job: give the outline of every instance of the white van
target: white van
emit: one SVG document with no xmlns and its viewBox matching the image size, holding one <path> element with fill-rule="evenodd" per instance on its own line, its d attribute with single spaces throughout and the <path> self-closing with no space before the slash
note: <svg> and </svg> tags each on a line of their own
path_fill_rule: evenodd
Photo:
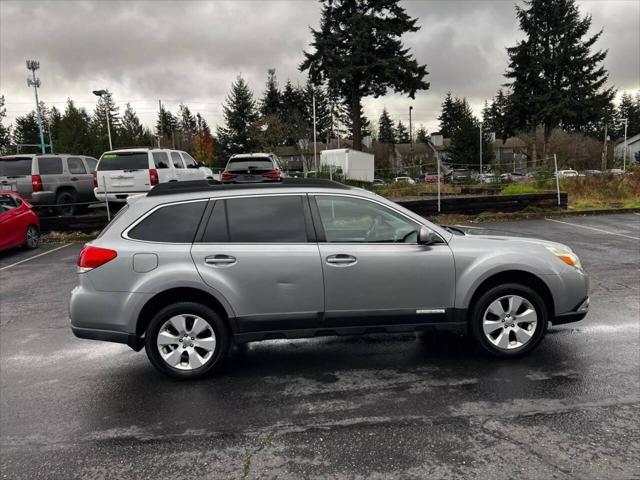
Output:
<svg viewBox="0 0 640 480">
<path fill-rule="evenodd" d="M 105 152 L 101 157 L 93 174 L 94 194 L 99 201 L 120 202 L 126 202 L 128 196 L 148 192 L 155 184 L 171 182 L 207 179 L 207 174 L 189 154 L 183 151 L 155 148 L 126 148 Z"/>
</svg>

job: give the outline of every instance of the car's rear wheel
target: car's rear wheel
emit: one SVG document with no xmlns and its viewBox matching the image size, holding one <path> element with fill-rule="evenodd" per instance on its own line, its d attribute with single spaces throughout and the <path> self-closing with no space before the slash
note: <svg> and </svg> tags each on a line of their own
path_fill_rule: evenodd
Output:
<svg viewBox="0 0 640 480">
<path fill-rule="evenodd" d="M 40 236 L 38 228 L 34 225 L 29 225 L 26 231 L 25 236 L 25 240 L 24 247 L 29 250 L 36 249 L 39 245 L 40 240 Z"/>
<path fill-rule="evenodd" d="M 76 211 L 76 206 L 72 204 L 76 203 L 76 197 L 74 193 L 70 191 L 63 191 L 56 194 L 57 213 L 61 216 L 73 216 Z"/>
<path fill-rule="evenodd" d="M 225 357 L 229 347 L 229 336 L 225 323 L 217 313 L 205 305 L 192 302 L 180 302 L 168 306 L 156 313 L 146 329 L 145 348 L 148 356 L 152 364 L 161 372 L 176 379 L 192 379 L 202 377 L 217 368 Z"/>
<path fill-rule="evenodd" d="M 535 348 L 545 335 L 548 321 L 548 311 L 545 303 L 539 294 L 528 286 L 513 283 L 493 287 L 480 297 L 473 308 L 471 320 L 471 332 L 476 342 L 482 350 L 492 355 L 502 357 L 512 357 L 524 354 Z"/>
</svg>

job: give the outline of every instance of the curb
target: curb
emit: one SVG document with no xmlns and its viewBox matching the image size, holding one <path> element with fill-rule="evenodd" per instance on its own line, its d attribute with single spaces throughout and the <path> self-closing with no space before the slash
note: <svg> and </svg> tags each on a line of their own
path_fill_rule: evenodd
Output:
<svg viewBox="0 0 640 480">
<path fill-rule="evenodd" d="M 573 211 L 569 210 L 556 210 L 533 212 L 512 212 L 510 213 L 492 212 L 486 215 L 452 214 L 467 218 L 461 221 L 475 224 L 493 222 L 506 222 L 516 220 L 531 219 L 551 217 L 582 216 L 592 216 L 610 214 L 640 213 L 640 208 L 613 208 L 611 209 L 602 209 L 580 210 Z M 437 223 L 438 216 L 437 215 L 424 217 Z M 446 213 L 440 215 L 450 215 Z"/>
</svg>

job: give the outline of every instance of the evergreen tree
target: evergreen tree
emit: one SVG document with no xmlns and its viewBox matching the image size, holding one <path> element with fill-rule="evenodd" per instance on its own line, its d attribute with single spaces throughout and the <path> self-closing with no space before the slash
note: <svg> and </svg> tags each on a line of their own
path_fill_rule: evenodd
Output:
<svg viewBox="0 0 640 480">
<path fill-rule="evenodd" d="M 97 156 L 101 155 L 104 151 L 96 142 L 95 138 L 92 134 L 91 121 L 90 116 L 84 108 L 77 108 L 72 100 L 68 98 L 66 107 L 59 124 L 59 138 L 54 139 L 56 151 Z"/>
<path fill-rule="evenodd" d="M 507 118 L 508 112 L 508 98 L 502 89 L 500 89 L 495 97 L 489 105 L 485 101 L 485 106 L 482 112 L 483 130 L 486 134 L 495 133 L 497 139 L 498 138 L 504 140 L 513 134 L 510 127 L 510 123 Z"/>
<path fill-rule="evenodd" d="M 62 118 L 61 112 L 54 106 L 53 106 L 48 113 L 46 120 L 47 128 L 45 132 L 46 141 L 50 144 L 50 148 L 52 152 L 60 152 L 57 145 L 57 139 L 59 138 L 60 126 Z"/>
<path fill-rule="evenodd" d="M 91 123 L 92 135 L 95 137 L 96 143 L 93 150 L 101 153 L 109 149 L 109 141 L 107 125 L 107 112 L 108 114 L 109 126 L 111 134 L 113 148 L 117 148 L 119 141 L 118 137 L 120 125 L 119 109 L 115 103 L 112 93 L 107 90 L 105 94 L 99 97 L 98 101 L 95 108 Z"/>
<path fill-rule="evenodd" d="M 310 129 L 305 118 L 305 102 L 304 95 L 301 89 L 293 86 L 293 84 L 288 80 L 282 93 L 282 108 L 281 117 L 286 129 L 286 133 L 285 144 L 292 146 L 298 145 L 299 141 L 308 139 Z"/>
<path fill-rule="evenodd" d="M 629 92 L 624 92 L 621 97 L 617 112 L 617 118 L 618 128 L 615 136 L 620 138 L 624 136 L 624 119 L 627 119 L 627 136 L 630 137 L 640 133 L 640 92 L 636 93 L 635 98 Z"/>
<path fill-rule="evenodd" d="M 258 146 L 256 126 L 256 122 L 258 119 L 258 114 L 253 94 L 245 81 L 242 77 L 238 77 L 232 85 L 231 92 L 227 95 L 223 109 L 225 123 L 225 127 L 218 127 L 217 132 L 218 142 L 222 156 L 225 159 L 236 153 L 252 152 Z"/>
<path fill-rule="evenodd" d="M 11 126 L 4 126 L 4 120 L 6 117 L 5 99 L 4 95 L 0 95 L 0 154 L 5 153 L 11 143 Z"/>
<path fill-rule="evenodd" d="M 16 117 L 15 121 L 15 125 L 13 129 L 13 138 L 15 144 L 21 144 L 40 145 L 40 139 L 39 128 L 37 119 L 37 115 L 35 111 L 32 111 L 22 116 Z M 37 153 L 41 153 L 40 148 L 36 147 L 31 147 L 27 150 Z"/>
<path fill-rule="evenodd" d="M 455 99 L 457 113 L 458 117 L 454 119 L 451 136 L 451 143 L 448 151 L 450 161 L 455 165 L 464 167 L 479 168 L 479 147 L 480 126 L 478 121 L 474 116 L 470 107 L 466 99 Z M 483 135 L 483 164 L 488 164 L 493 158 L 493 150 L 490 142 L 487 136 Z"/>
<path fill-rule="evenodd" d="M 609 74 L 601 64 L 607 55 L 606 51 L 590 52 L 603 30 L 589 37 L 588 34 L 592 20 L 590 15 L 581 17 L 575 0 L 526 0 L 524 6 L 515 6 L 520 29 L 524 32 L 526 38 L 507 50 L 510 61 L 506 74 L 512 90 L 509 113 L 509 121 L 516 129 L 533 130 L 539 125 L 544 126 L 544 154 L 549 153 L 549 141 L 553 129 L 560 126 L 566 129 L 582 130 L 592 122 L 600 121 L 614 94 L 613 88 L 604 89 Z"/>
<path fill-rule="evenodd" d="M 194 153 L 194 143 L 196 132 L 196 119 L 192 114 L 189 108 L 181 102 L 177 116 L 179 135 L 178 147 L 192 154 Z"/>
<path fill-rule="evenodd" d="M 390 89 L 398 93 L 406 93 L 413 99 L 417 90 L 429 89 L 429 84 L 423 80 L 427 74 L 426 67 L 418 64 L 401 40 L 402 34 L 418 31 L 417 19 L 412 19 L 399 4 L 398 0 L 321 0 L 322 6 L 319 30 L 311 30 L 313 37 L 311 52 L 305 52 L 305 59 L 300 67 L 301 71 L 308 70 L 311 79 L 315 85 L 326 84 L 332 90 L 336 90 L 348 105 L 350 115 L 354 150 L 362 149 L 363 124 L 362 99 L 368 96 L 380 97 Z"/>
<path fill-rule="evenodd" d="M 304 102 L 303 111 L 303 115 L 306 125 L 306 129 L 310 132 L 309 137 L 309 141 L 313 141 L 313 98 L 315 93 L 316 134 L 318 142 L 326 140 L 331 128 L 331 117 L 329 103 L 325 90 L 321 87 L 316 87 L 309 81 L 302 90 L 302 97 Z"/>
<path fill-rule="evenodd" d="M 396 144 L 396 132 L 392 121 L 385 107 L 378 121 L 378 135 L 377 142 L 384 144 Z"/>
<path fill-rule="evenodd" d="M 425 144 L 429 142 L 429 137 L 427 129 L 422 125 L 421 125 L 416 132 L 416 143 L 425 143 Z"/>
<path fill-rule="evenodd" d="M 119 138 L 121 146 L 136 146 L 153 145 L 153 140 L 150 133 L 141 123 L 136 113 L 131 106 L 130 103 L 127 103 L 121 123 L 121 127 L 119 133 Z"/>
<path fill-rule="evenodd" d="M 459 120 L 464 116 L 465 104 L 462 100 L 456 97 L 453 97 L 451 92 L 448 92 L 442 105 L 442 111 L 438 119 L 440 123 L 439 132 L 444 138 L 451 138 Z"/>
<path fill-rule="evenodd" d="M 212 166 L 214 165 L 214 139 L 208 124 L 204 118 L 198 112 L 195 119 L 196 121 L 196 133 L 194 143 L 194 157 L 196 160 Z"/>
<path fill-rule="evenodd" d="M 344 104 L 344 102 L 340 97 L 338 92 L 328 87 L 326 88 L 327 94 L 327 100 L 330 119 L 330 138 L 346 138 L 348 134 L 348 129 L 349 117 L 348 110 Z"/>
<path fill-rule="evenodd" d="M 275 69 L 269 69 L 268 74 L 265 91 L 261 100 L 260 101 L 260 114 L 264 116 L 269 115 L 281 115 L 281 94 L 278 88 L 278 86 Z"/>
<path fill-rule="evenodd" d="M 157 134 L 161 139 L 161 145 L 165 147 L 168 146 L 173 146 L 175 134 L 178 129 L 179 122 L 177 117 L 172 114 L 163 104 L 161 106 L 156 124 L 156 130 Z"/>
<path fill-rule="evenodd" d="M 400 144 L 405 143 L 410 143 L 410 138 L 408 130 L 404 124 L 399 120 L 396 127 L 396 143 Z"/>
</svg>

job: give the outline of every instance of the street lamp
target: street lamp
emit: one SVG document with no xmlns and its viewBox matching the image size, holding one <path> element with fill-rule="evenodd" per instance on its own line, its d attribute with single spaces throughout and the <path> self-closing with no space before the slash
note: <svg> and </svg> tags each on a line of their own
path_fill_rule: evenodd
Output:
<svg viewBox="0 0 640 480">
<path fill-rule="evenodd" d="M 105 111 L 106 111 L 106 116 L 107 128 L 108 132 L 109 146 L 110 150 L 113 150 L 111 134 L 110 129 L 109 107 L 107 103 Z M 94 90 L 92 93 L 97 96 L 104 99 L 104 97 L 108 94 L 108 90 Z"/>
<path fill-rule="evenodd" d="M 413 146 L 412 125 L 412 113 L 413 107 L 411 104 L 409 107 L 409 126 L 410 146 L 410 153 L 412 167 L 414 164 Z M 422 173 L 421 171 L 418 173 Z"/>
<path fill-rule="evenodd" d="M 37 89 L 39 88 L 41 84 L 39 78 L 36 78 L 35 72 L 40 68 L 39 61 L 33 60 L 26 60 L 26 68 L 32 72 L 32 78 L 27 78 L 27 85 L 35 87 L 34 88 L 36 104 L 37 119 L 41 144 L 40 144 L 43 155 L 45 152 L 45 146 L 41 112 Z"/>
<path fill-rule="evenodd" d="M 626 117 L 624 120 L 625 129 L 624 127 L 624 140 L 623 161 L 623 171 L 626 171 L 626 163 L 627 143 L 627 138 L 628 120 Z"/>
</svg>

